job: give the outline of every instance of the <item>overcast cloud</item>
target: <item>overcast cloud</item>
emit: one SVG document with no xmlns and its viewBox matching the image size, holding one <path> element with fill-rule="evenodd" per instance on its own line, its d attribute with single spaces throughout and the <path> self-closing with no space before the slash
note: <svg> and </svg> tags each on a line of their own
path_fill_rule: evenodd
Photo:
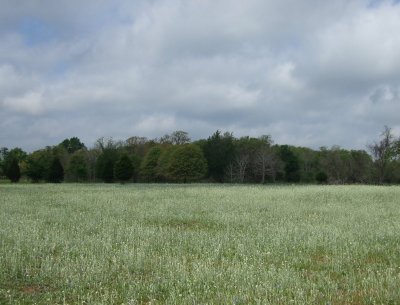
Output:
<svg viewBox="0 0 400 305">
<path fill-rule="evenodd" d="M 377 138 L 384 125 L 389 125 L 400 135 L 400 4 L 395 1 L 245 0 L 142 0 L 0 0 L 0 146 L 21 147 L 29 151 L 61 142 L 66 137 L 77 136 L 90 147 L 100 136 L 111 136 L 117 139 L 125 139 L 133 135 L 155 137 L 177 130 L 187 130 L 193 139 L 209 137 L 215 130 L 231 131 L 237 136 L 270 134 L 275 142 L 313 147 L 339 145 L 348 148 L 365 148 L 366 144 Z"/>
</svg>

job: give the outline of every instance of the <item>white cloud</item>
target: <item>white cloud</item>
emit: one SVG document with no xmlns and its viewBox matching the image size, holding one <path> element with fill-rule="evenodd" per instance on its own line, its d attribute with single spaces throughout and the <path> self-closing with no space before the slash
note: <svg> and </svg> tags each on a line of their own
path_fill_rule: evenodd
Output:
<svg viewBox="0 0 400 305">
<path fill-rule="evenodd" d="M 149 1 L 67 1 L 34 0 L 21 3 L 5 2 L 0 13 L 0 128 L 7 128 L 7 135 L 0 136 L 3 145 L 15 145 L 17 138 L 24 142 L 20 128 L 14 127 L 16 122 L 35 131 L 29 137 L 29 150 L 75 135 L 88 140 L 90 145 L 99 136 L 128 137 L 133 134 L 155 137 L 176 129 L 185 129 L 195 137 L 206 137 L 217 129 L 230 130 L 240 135 L 270 133 L 277 142 L 314 146 L 338 144 L 348 147 L 363 147 L 383 125 L 397 126 L 395 115 L 399 111 L 398 86 L 400 79 L 400 36 L 396 34 L 400 25 L 400 6 L 385 0 L 372 6 L 368 1 L 292 1 L 232 0 L 204 1 L 159 0 Z M 34 41 L 38 33 L 19 30 L 23 20 L 32 20 L 52 29 L 53 36 L 27 45 L 27 38 Z"/>
</svg>

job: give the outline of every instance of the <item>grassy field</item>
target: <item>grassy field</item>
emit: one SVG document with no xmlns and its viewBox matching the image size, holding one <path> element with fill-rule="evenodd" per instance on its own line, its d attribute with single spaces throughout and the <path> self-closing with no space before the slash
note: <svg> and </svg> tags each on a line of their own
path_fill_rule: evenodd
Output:
<svg viewBox="0 0 400 305">
<path fill-rule="evenodd" d="M 210 185 L 82 185 L 71 184 L 51 185 L 21 185 L 1 184 L 0 189 L 0 304 L 400 304 L 400 187 L 348 186 L 232 186 Z"/>
</svg>

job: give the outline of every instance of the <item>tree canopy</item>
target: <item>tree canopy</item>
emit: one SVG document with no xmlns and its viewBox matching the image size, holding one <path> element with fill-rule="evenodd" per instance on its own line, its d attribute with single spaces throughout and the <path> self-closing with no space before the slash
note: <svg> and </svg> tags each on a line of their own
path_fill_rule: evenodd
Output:
<svg viewBox="0 0 400 305">
<path fill-rule="evenodd" d="M 17 147 L 12 149 L 5 147 L 0 148 L 0 179 L 8 178 L 13 181 L 18 181 L 20 176 L 27 178 L 34 182 L 46 181 L 103 182 L 123 181 L 156 183 L 167 182 L 186 182 L 197 181 L 239 183 L 323 183 L 336 184 L 359 183 L 400 183 L 400 138 L 395 136 L 391 128 L 385 126 L 379 138 L 367 146 L 368 150 L 349 150 L 334 145 L 329 148 L 325 147 L 318 149 L 273 143 L 271 136 L 265 135 L 258 137 L 243 136 L 235 137 L 232 133 L 217 131 L 207 138 L 191 141 L 187 132 L 178 130 L 159 138 L 149 139 L 145 137 L 133 136 L 124 141 L 117 141 L 112 138 L 99 138 L 92 147 L 87 148 L 77 137 L 69 138 L 54 146 L 50 146 L 28 153 Z"/>
</svg>

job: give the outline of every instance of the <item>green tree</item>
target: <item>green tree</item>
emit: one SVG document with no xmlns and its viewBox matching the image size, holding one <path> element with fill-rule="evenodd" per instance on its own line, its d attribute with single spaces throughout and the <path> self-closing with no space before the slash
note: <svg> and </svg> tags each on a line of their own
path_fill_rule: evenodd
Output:
<svg viewBox="0 0 400 305">
<path fill-rule="evenodd" d="M 169 171 L 169 167 L 171 158 L 171 156 L 176 149 L 180 147 L 181 146 L 175 145 L 169 145 L 165 147 L 164 148 L 158 160 L 157 169 L 157 174 L 160 180 L 165 181 L 167 181 L 171 179 Z"/>
<path fill-rule="evenodd" d="M 55 183 L 59 183 L 63 181 L 64 177 L 64 170 L 58 157 L 54 157 L 49 168 L 48 173 L 46 179 L 47 182 Z"/>
<path fill-rule="evenodd" d="M 120 158 L 115 164 L 114 169 L 114 174 L 115 178 L 123 183 L 127 181 L 132 177 L 133 173 L 133 167 L 132 162 L 127 154 L 123 154 Z"/>
<path fill-rule="evenodd" d="M 0 179 L 4 174 L 5 176 L 4 161 L 8 153 L 8 148 L 6 147 L 1 147 L 0 150 Z"/>
<path fill-rule="evenodd" d="M 279 155 L 281 159 L 284 163 L 285 179 L 285 181 L 290 182 L 299 182 L 300 178 L 300 167 L 299 160 L 297 156 L 291 149 L 288 145 L 281 145 L 279 151 Z"/>
<path fill-rule="evenodd" d="M 323 184 L 327 183 L 328 179 L 328 177 L 326 173 L 322 171 L 321 171 L 317 173 L 315 179 L 319 184 Z"/>
<path fill-rule="evenodd" d="M 351 167 L 349 181 L 353 183 L 367 183 L 371 182 L 372 178 L 373 162 L 371 157 L 366 151 L 362 150 L 350 150 L 351 158 Z"/>
<path fill-rule="evenodd" d="M 115 163 L 118 159 L 118 151 L 114 148 L 105 148 L 102 152 L 97 159 L 96 164 L 96 174 L 97 178 L 102 180 L 107 183 L 109 183 L 113 182 L 114 176 L 114 167 Z"/>
<path fill-rule="evenodd" d="M 385 182 L 390 182 L 388 177 L 392 175 L 389 170 L 393 168 L 391 165 L 392 162 L 399 158 L 400 154 L 399 143 L 400 143 L 400 139 L 396 139 L 392 133 L 391 128 L 385 126 L 384 130 L 381 134 L 380 140 L 369 145 L 368 146 L 374 160 L 374 164 L 375 170 L 376 181 L 381 184 Z"/>
<path fill-rule="evenodd" d="M 68 180 L 75 181 L 79 182 L 84 181 L 86 180 L 88 176 L 88 172 L 87 163 L 85 156 L 81 153 L 77 153 L 73 154 L 69 161 L 67 169 Z"/>
<path fill-rule="evenodd" d="M 66 149 L 69 154 L 71 154 L 81 149 L 85 148 L 84 142 L 83 144 L 78 137 L 71 137 L 73 138 L 63 140 L 60 144 L 62 146 Z"/>
<path fill-rule="evenodd" d="M 6 173 L 7 178 L 11 180 L 11 182 L 15 183 L 19 181 L 21 176 L 20 168 L 18 162 L 17 158 L 14 157 L 10 162 L 11 163 L 7 166 Z"/>
<path fill-rule="evenodd" d="M 234 139 L 231 133 L 225 133 L 222 135 L 218 129 L 214 134 L 205 141 L 202 145 L 203 152 L 207 162 L 209 175 L 213 180 L 220 182 L 224 182 L 225 171 L 229 164 L 234 160 L 235 154 Z"/>
<path fill-rule="evenodd" d="M 162 153 L 162 149 L 158 146 L 153 146 L 148 152 L 142 162 L 140 170 L 141 176 L 144 181 L 149 182 L 158 182 L 160 177 L 159 177 L 157 168 L 158 166 L 158 161 Z"/>
<path fill-rule="evenodd" d="M 102 174 L 103 181 L 107 183 L 112 183 L 114 179 L 114 162 L 110 159 L 109 159 L 105 161 Z"/>
<path fill-rule="evenodd" d="M 348 151 L 343 149 L 338 146 L 334 146 L 330 149 L 323 147 L 321 148 L 319 154 L 319 159 L 320 167 L 321 171 L 325 172 L 328 178 L 328 183 L 339 184 L 348 183 L 351 175 L 352 160 L 351 153 Z"/>
<path fill-rule="evenodd" d="M 201 150 L 198 146 L 191 144 L 183 145 L 172 152 L 170 159 L 168 172 L 171 177 L 180 182 L 196 181 L 200 179 L 206 175 L 207 171 L 207 162 Z"/>
<path fill-rule="evenodd" d="M 133 169 L 133 180 L 134 182 L 138 182 L 140 172 L 140 168 L 141 160 L 140 156 L 136 154 L 132 154 L 130 157 L 131 161 L 132 161 Z"/>
<path fill-rule="evenodd" d="M 28 155 L 26 162 L 26 173 L 27 177 L 31 179 L 33 183 L 34 182 L 38 182 L 41 180 L 45 179 L 48 174 L 48 171 L 53 158 L 54 158 L 53 153 L 50 147 L 47 148 L 35 151 Z"/>
</svg>

